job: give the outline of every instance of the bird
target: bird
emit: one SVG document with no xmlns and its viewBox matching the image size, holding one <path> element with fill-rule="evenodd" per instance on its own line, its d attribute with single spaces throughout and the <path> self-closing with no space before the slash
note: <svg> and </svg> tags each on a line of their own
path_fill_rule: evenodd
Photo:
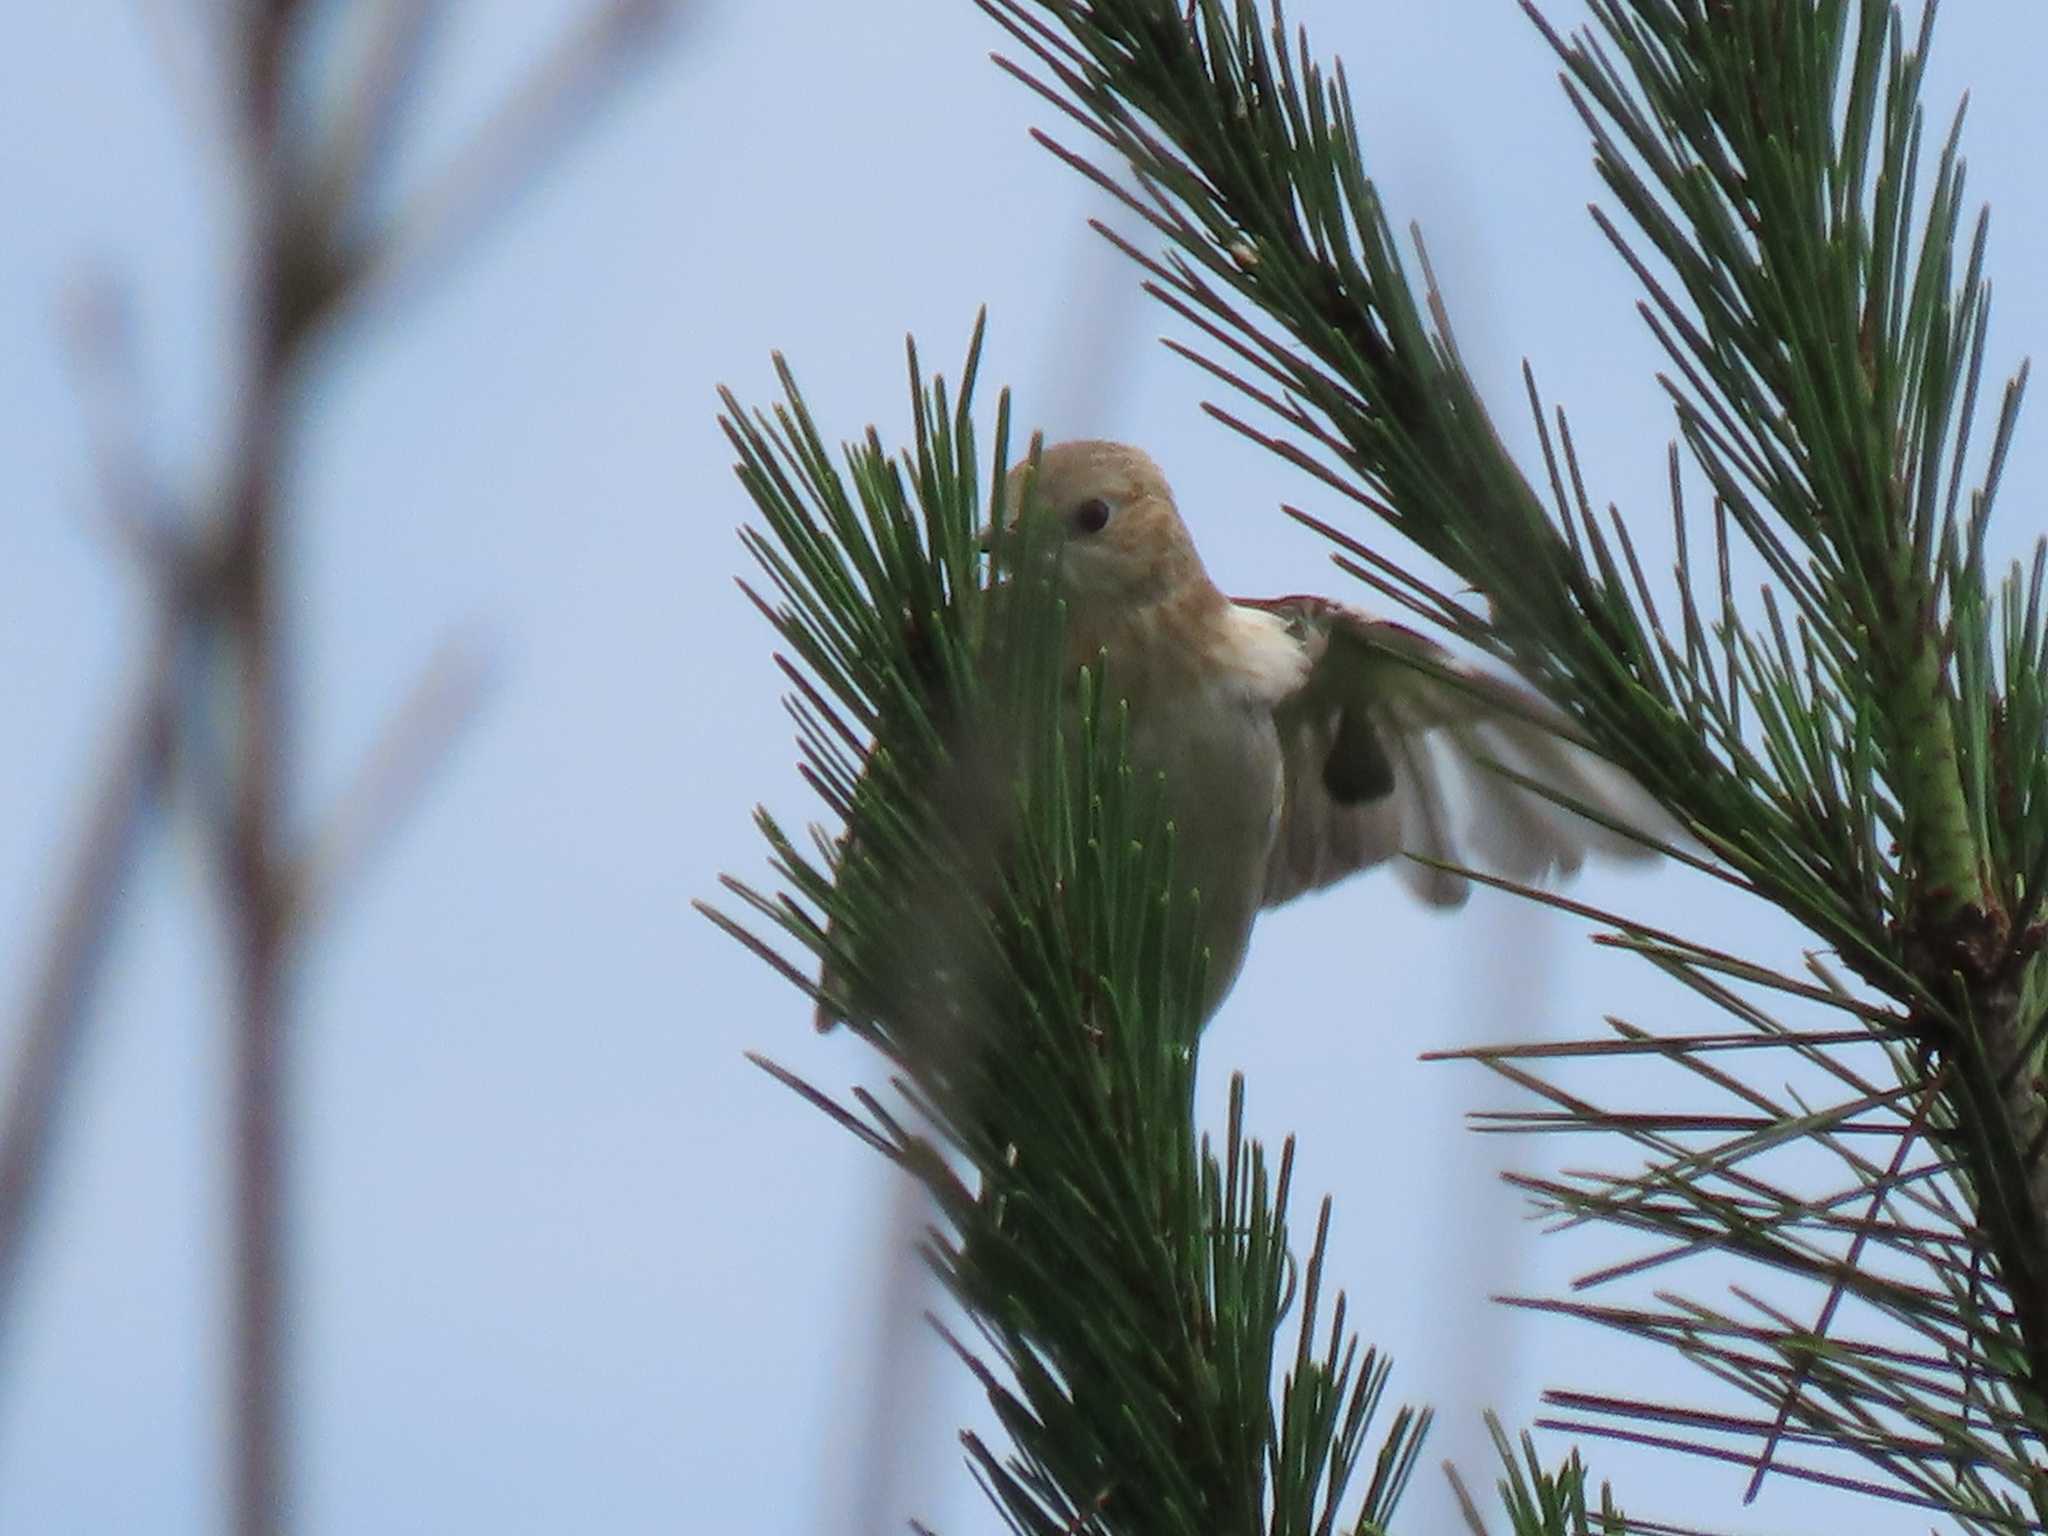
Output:
<svg viewBox="0 0 2048 1536">
<path fill-rule="evenodd" d="M 1215 1014 L 1240 974 L 1259 914 L 1388 862 L 1412 894 L 1435 908 L 1461 905 L 1471 887 L 1460 866 L 1530 885 L 1574 875 L 1591 854 L 1629 862 L 1650 859 L 1669 817 L 1640 784 L 1592 750 L 1561 711 L 1527 685 L 1461 664 L 1424 634 L 1325 597 L 1229 598 L 1209 575 L 1161 468 L 1139 447 L 1085 439 L 1044 447 L 1008 472 L 1003 502 L 1012 529 L 1024 524 L 1055 553 L 1070 672 L 1105 660 L 1109 687 L 1126 705 L 1126 761 L 1139 782 L 1159 783 L 1163 819 L 1174 826 L 1174 880 L 1199 896 L 1195 919 L 1207 958 L 1200 1009 L 1204 1022 Z M 817 1022 L 824 1029 L 843 1015 L 829 959 L 820 980 Z"/>
</svg>

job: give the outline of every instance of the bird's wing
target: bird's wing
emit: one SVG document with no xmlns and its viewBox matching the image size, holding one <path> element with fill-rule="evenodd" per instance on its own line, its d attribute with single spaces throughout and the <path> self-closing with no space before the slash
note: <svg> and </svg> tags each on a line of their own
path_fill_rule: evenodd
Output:
<svg viewBox="0 0 2048 1536">
<path fill-rule="evenodd" d="M 1457 666 L 1443 649 L 1413 631 L 1328 600 L 1299 596 L 1241 603 L 1282 618 L 1310 656 L 1305 682 L 1273 709 L 1284 757 L 1285 795 L 1281 826 L 1268 866 L 1263 904 L 1276 905 L 1404 853 L 1528 882 L 1575 873 L 1590 852 L 1624 859 L 1652 856 L 1644 845 L 1496 772 L 1495 764 L 1626 826 L 1651 831 L 1669 828 L 1669 817 L 1634 780 L 1581 744 L 1566 717 L 1530 689 Z M 1449 871 L 1403 857 L 1396 870 L 1408 887 L 1431 905 L 1455 906 L 1467 896 L 1470 882 Z"/>
</svg>

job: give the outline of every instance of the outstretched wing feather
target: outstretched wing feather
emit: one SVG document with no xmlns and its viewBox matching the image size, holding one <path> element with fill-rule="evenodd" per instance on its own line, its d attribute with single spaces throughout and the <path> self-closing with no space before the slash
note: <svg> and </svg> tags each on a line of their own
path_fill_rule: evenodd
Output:
<svg viewBox="0 0 2048 1536">
<path fill-rule="evenodd" d="M 1578 740 L 1570 722 L 1541 696 L 1520 684 L 1459 667 L 1441 647 L 1413 631 L 1321 598 L 1292 597 L 1246 604 L 1283 617 L 1307 649 L 1312 663 L 1302 687 L 1274 708 L 1286 775 L 1283 820 L 1268 868 L 1264 904 L 1274 906 L 1402 854 L 1398 873 L 1412 892 L 1433 905 L 1454 906 L 1467 896 L 1470 883 L 1443 864 L 1465 865 L 1525 883 L 1575 874 L 1589 853 L 1625 859 L 1651 856 L 1643 841 L 1572 808 L 1577 805 L 1624 828 L 1663 829 L 1669 818 L 1635 782 Z M 1373 792 L 1345 796 L 1349 786 L 1370 786 Z"/>
</svg>

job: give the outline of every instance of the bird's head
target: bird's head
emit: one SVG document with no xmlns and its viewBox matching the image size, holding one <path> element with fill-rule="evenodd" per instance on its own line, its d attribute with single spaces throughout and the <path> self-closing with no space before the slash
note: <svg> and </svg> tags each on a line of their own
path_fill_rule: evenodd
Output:
<svg viewBox="0 0 2048 1536">
<path fill-rule="evenodd" d="M 1061 563 L 1061 585 L 1070 602 L 1089 609 L 1097 605 L 1146 607 L 1208 581 L 1160 468 L 1139 449 L 1107 441 L 1083 440 L 1045 447 L 1034 464 L 1028 459 L 1010 470 L 1005 493 L 1006 515 L 1012 528 L 1029 521 L 1033 535 L 1057 553 Z"/>
</svg>

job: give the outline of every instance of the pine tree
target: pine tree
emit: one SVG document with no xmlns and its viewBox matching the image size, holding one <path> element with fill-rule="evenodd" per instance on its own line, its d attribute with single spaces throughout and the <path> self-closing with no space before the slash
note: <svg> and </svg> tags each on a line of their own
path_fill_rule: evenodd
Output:
<svg viewBox="0 0 2048 1536">
<path fill-rule="evenodd" d="M 1677 424 L 1669 508 L 1596 512 L 1566 426 L 1528 385 L 1544 457 L 1533 478 L 1511 460 L 1462 364 L 1418 238 L 1412 270 L 1368 178 L 1343 76 L 1252 0 L 979 0 L 1025 50 L 1009 67 L 1095 140 L 1097 158 L 1044 141 L 1144 221 L 1145 237 L 1106 231 L 1147 273 L 1147 289 L 1212 341 L 1190 356 L 1249 403 L 1217 418 L 1341 493 L 1480 597 L 1444 590 L 1321 521 L 1353 575 L 1441 632 L 1525 674 L 1686 826 L 1700 865 L 1812 936 L 1810 973 L 1798 976 L 1554 896 L 1720 1012 L 1716 1029 L 1677 1034 L 1620 1023 L 1584 1041 L 1467 1051 L 1531 1095 L 1509 1124 L 1594 1137 L 1626 1171 L 1521 1179 L 1541 1210 L 1647 1236 L 1637 1274 L 1714 1252 L 1809 1293 L 1797 1310 L 1738 1286 L 1737 1307 L 1664 1288 L 1650 1304 L 1539 1303 L 1667 1346 L 1755 1405 L 1752 1413 L 1556 1389 L 1549 1424 L 1717 1455 L 1771 1471 L 1922 1506 L 1968 1530 L 2043 1529 L 2048 1511 L 2038 1440 L 2048 1422 L 2048 1218 L 2041 892 L 2048 873 L 2047 545 L 2027 570 L 1987 571 L 1984 541 L 2025 371 L 1978 426 L 1988 313 L 1982 216 L 1964 246 L 1960 122 L 1926 155 L 1920 85 L 1933 22 L 1875 0 L 1594 0 L 1591 28 L 1565 37 L 1528 9 L 1557 53 L 1614 207 L 1595 216 L 1641 285 Z M 729 916 L 717 919 L 810 991 L 820 957 L 845 981 L 855 1028 L 889 1060 L 901 1102 L 839 1105 L 770 1067 L 930 1188 L 945 1226 L 927 1256 L 987 1341 L 961 1347 L 1013 1443 L 969 1446 L 980 1477 L 1020 1532 L 1386 1529 L 1428 1419 L 1402 1408 L 1369 1449 L 1387 1364 L 1354 1336 L 1322 1270 L 1328 1201 L 1301 1259 L 1289 1229 L 1291 1147 L 1272 1157 L 1243 1134 L 1244 1084 L 1215 1146 L 1192 1125 L 1200 957 L 1164 899 L 1174 839 L 1122 762 L 1113 666 L 1083 672 L 1077 713 L 1062 705 L 1057 594 L 1028 552 L 999 547 L 985 580 L 976 541 L 1012 454 L 1004 405 L 980 455 L 972 349 L 957 393 L 911 366 L 915 442 L 898 457 L 874 431 L 836 460 L 794 386 L 772 416 L 726 404 L 742 480 L 766 521 L 751 543 L 774 591 L 758 601 L 787 643 L 809 779 L 855 837 L 805 850 L 763 814 L 781 889 L 732 888 L 803 954 L 794 961 Z M 1496 1428 L 1514 1530 L 1668 1529 L 1588 1507 L 1577 1456 L 1553 1474 Z M 1015 787 L 1017 836 L 947 803 L 964 742 L 1042 742 Z M 1632 1102 L 1598 1104 L 1559 1083 L 1561 1062 L 1638 1057 Z M 1646 571 L 1628 529 L 1653 514 L 1676 527 L 1677 568 Z M 906 924 L 936 880 L 973 894 L 936 933 Z M 1731 573 L 1752 559 L 1768 574 L 1754 601 Z M 1778 1086 L 1795 1066 L 1826 1098 Z"/>
</svg>

